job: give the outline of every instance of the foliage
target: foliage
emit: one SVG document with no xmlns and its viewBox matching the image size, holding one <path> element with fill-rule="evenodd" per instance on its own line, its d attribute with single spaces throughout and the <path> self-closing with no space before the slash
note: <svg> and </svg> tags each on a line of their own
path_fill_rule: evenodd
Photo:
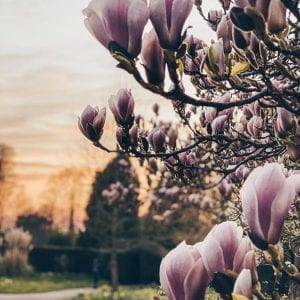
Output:
<svg viewBox="0 0 300 300">
<path fill-rule="evenodd" d="M 152 300 L 155 295 L 157 295 L 157 287 L 147 286 L 146 287 L 142 286 L 121 287 L 119 291 L 113 296 L 111 294 L 110 287 L 107 285 L 102 285 L 101 287 L 101 291 L 96 293 L 97 294 L 85 295 L 80 295 L 72 300 Z"/>
<path fill-rule="evenodd" d="M 4 254 L 0 258 L 0 274 L 4 275 L 13 276 L 18 276 L 23 275 L 31 271 L 31 268 L 28 263 L 28 254 L 30 250 L 31 246 L 31 241 L 32 237 L 28 232 L 24 232 L 21 228 L 16 228 L 6 231 L 3 238 L 3 250 Z"/>
<path fill-rule="evenodd" d="M 36 214 L 30 213 L 32 214 L 27 214 L 19 216 L 16 222 L 16 227 L 23 228 L 24 230 L 29 232 L 32 236 L 32 241 L 34 245 L 46 243 L 48 239 L 49 235 L 49 231 L 51 230 L 51 225 L 52 225 L 51 221 L 46 218 L 46 217 Z"/>
<path fill-rule="evenodd" d="M 110 254 L 110 269 L 112 286 L 115 291 L 118 287 L 118 253 L 126 252 L 136 244 L 139 233 L 138 209 L 139 205 L 138 196 L 138 183 L 135 171 L 127 157 L 120 155 L 115 158 L 106 168 L 103 172 L 97 174 L 93 185 L 93 189 L 87 209 L 88 220 L 86 222 L 86 229 L 79 238 L 78 244 L 82 246 L 89 246 Z"/>
<path fill-rule="evenodd" d="M 29 276 L 25 276 L 18 278 L 4 277 L 0 278 L 0 289 L 1 293 L 31 293 L 53 291 L 71 288 L 91 287 L 91 279 L 89 276 L 76 273 L 77 274 L 65 274 L 43 273 L 33 273 Z"/>
<path fill-rule="evenodd" d="M 48 246 L 41 247 L 37 246 L 30 252 L 29 259 L 30 263 L 36 272 L 52 272 L 56 273 L 60 272 L 92 274 L 93 259 L 97 257 L 100 265 L 99 270 L 99 279 L 108 281 L 110 278 L 109 270 L 110 254 L 96 252 L 97 250 L 84 247 L 80 248 L 46 245 Z M 161 260 L 161 255 L 153 253 L 150 249 L 133 249 L 126 253 L 118 254 L 119 280 L 121 284 L 147 284 L 155 282 L 158 283 L 158 275 L 157 271 Z"/>
<path fill-rule="evenodd" d="M 117 239 L 116 240 L 118 251 L 126 251 L 131 248 L 126 245 L 132 241 L 131 244 L 135 241 L 138 234 L 138 207 L 139 203 L 137 197 L 137 178 L 134 170 L 130 165 L 129 160 L 122 156 L 117 156 L 106 168 L 103 172 L 96 174 L 95 180 L 93 185 L 93 189 L 87 209 L 88 218 L 86 222 L 86 230 L 80 235 L 78 243 L 79 245 L 105 249 L 113 248 L 113 238 Z"/>
</svg>

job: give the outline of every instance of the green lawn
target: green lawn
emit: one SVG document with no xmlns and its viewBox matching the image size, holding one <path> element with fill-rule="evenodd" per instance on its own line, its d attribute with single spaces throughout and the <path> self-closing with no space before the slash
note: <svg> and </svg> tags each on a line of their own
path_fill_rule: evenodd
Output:
<svg viewBox="0 0 300 300">
<path fill-rule="evenodd" d="M 115 293 L 114 297 L 111 296 L 111 291 L 110 286 L 102 284 L 100 288 L 99 287 L 99 292 L 93 295 L 81 295 L 73 299 L 74 300 L 153 300 L 154 297 L 158 295 L 159 286 L 139 286 L 121 287 L 118 293 Z M 166 298 L 161 297 L 160 300 L 165 300 Z"/>
<path fill-rule="evenodd" d="M 46 273 L 42 274 L 36 274 L 30 277 L 18 278 L 14 278 L 0 277 L 0 293 L 25 293 L 44 292 L 72 288 L 91 287 L 92 283 L 92 279 L 86 275 L 74 274 L 61 274 Z M 111 290 L 109 285 L 102 283 L 96 294 L 84 296 L 85 295 L 80 295 L 72 300 L 155 300 L 167 300 L 167 298 L 160 295 L 159 287 L 155 285 L 141 286 L 121 286 L 119 292 L 115 294 L 113 298 L 111 296 Z M 217 299 L 215 293 L 209 293 L 205 300 L 213 300 Z"/>
<path fill-rule="evenodd" d="M 119 292 L 112 297 L 110 291 L 110 287 L 107 285 L 101 285 L 100 291 L 98 293 L 91 295 L 81 295 L 71 300 L 166 300 L 168 299 L 160 294 L 158 286 L 141 286 L 121 287 Z M 205 300 L 216 300 L 217 296 L 213 291 L 209 291 L 206 296 Z"/>
<path fill-rule="evenodd" d="M 92 279 L 87 276 L 83 275 L 73 274 L 58 274 L 46 273 L 44 274 L 37 274 L 29 277 L 21 278 L 14 278 L 0 277 L 0 293 L 23 293 L 38 292 L 42 292 L 72 288 L 90 287 L 92 284 Z"/>
</svg>

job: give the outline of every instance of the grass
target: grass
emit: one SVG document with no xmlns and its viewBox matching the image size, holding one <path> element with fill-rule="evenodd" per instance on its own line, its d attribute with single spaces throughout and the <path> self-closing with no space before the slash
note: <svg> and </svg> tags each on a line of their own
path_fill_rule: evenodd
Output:
<svg viewBox="0 0 300 300">
<path fill-rule="evenodd" d="M 81 295 L 71 300 L 167 300 L 167 298 L 161 295 L 160 291 L 158 286 L 141 286 L 121 287 L 118 293 L 113 296 L 111 294 L 109 285 L 101 285 L 101 287 L 96 294 L 85 295 Z M 217 300 L 217 295 L 213 291 L 209 291 L 206 296 L 205 300 Z"/>
<path fill-rule="evenodd" d="M 0 277 L 0 293 L 12 293 L 16 294 L 21 293 L 28 293 L 43 292 L 73 288 L 91 287 L 92 282 L 91 278 L 85 275 L 75 274 L 62 274 L 44 273 L 42 274 L 35 274 L 31 276 L 20 278 L 14 278 Z M 112 297 L 111 294 L 111 289 L 109 285 L 102 283 L 100 288 L 95 294 L 85 295 L 80 295 L 72 300 L 155 300 L 167 300 L 167 297 L 162 296 L 157 285 L 139 286 L 121 286 L 119 292 Z M 206 300 L 216 300 L 216 294 L 210 291 L 206 297 Z"/>
<path fill-rule="evenodd" d="M 92 283 L 92 279 L 87 276 L 83 275 L 74 274 L 62 274 L 44 273 L 42 274 L 36 274 L 31 276 L 20 278 L 14 278 L 0 277 L 0 293 L 28 293 L 43 292 L 73 288 L 90 287 Z"/>
<path fill-rule="evenodd" d="M 158 296 L 158 286 L 140 286 L 120 287 L 119 292 L 114 294 L 114 296 L 111 295 L 111 290 L 109 285 L 101 285 L 98 292 L 96 294 L 84 295 L 80 295 L 72 300 L 153 300 L 153 297 Z M 160 298 L 161 300 L 165 300 L 167 298 Z"/>
</svg>

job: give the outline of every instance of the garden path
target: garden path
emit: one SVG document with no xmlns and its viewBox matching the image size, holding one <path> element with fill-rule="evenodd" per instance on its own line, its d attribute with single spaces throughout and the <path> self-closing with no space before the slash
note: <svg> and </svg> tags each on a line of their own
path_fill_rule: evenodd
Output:
<svg viewBox="0 0 300 300">
<path fill-rule="evenodd" d="M 97 290 L 90 288 L 80 288 L 76 289 L 71 289 L 56 291 L 47 292 L 39 293 L 16 294 L 1 294 L 0 292 L 0 300 L 63 300 L 70 299 L 79 295 L 80 294 L 88 294 L 92 293 L 97 292 Z"/>
</svg>

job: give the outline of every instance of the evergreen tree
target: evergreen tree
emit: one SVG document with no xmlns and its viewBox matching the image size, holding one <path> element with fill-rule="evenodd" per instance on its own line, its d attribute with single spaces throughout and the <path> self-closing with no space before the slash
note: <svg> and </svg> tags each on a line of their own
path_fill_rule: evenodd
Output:
<svg viewBox="0 0 300 300">
<path fill-rule="evenodd" d="M 128 158 L 118 155 L 106 168 L 103 172 L 96 174 L 90 199 L 87 209 L 88 218 L 86 222 L 86 230 L 80 235 L 79 242 L 80 245 L 95 248 L 102 252 L 110 254 L 110 267 L 112 288 L 115 292 L 118 287 L 118 270 L 117 259 L 118 253 L 126 252 L 131 249 L 137 241 L 139 229 L 138 209 L 139 205 L 138 196 L 138 188 L 139 186 L 136 174 Z"/>
</svg>

